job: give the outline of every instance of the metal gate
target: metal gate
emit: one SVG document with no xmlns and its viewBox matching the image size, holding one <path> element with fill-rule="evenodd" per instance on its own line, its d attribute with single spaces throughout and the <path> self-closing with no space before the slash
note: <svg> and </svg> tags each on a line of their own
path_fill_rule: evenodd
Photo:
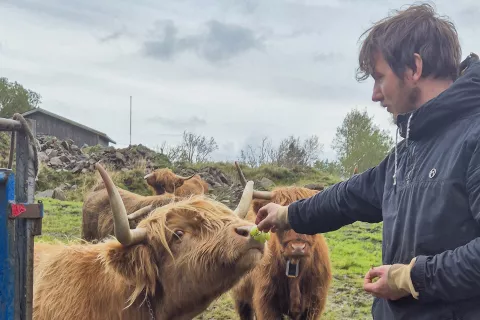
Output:
<svg viewBox="0 0 480 320">
<path fill-rule="evenodd" d="M 39 166 L 37 151 L 37 142 L 35 138 L 35 127 L 30 124 L 19 114 L 15 114 L 12 119 L 0 118 L 0 131 L 11 131 L 12 139 L 7 168 L 0 168 L 0 320 L 28 320 L 32 319 L 33 286 L 34 236 L 41 234 L 41 224 L 43 216 L 43 203 L 34 203 L 35 184 Z M 15 157 L 15 170 L 13 170 L 13 161 Z"/>
</svg>

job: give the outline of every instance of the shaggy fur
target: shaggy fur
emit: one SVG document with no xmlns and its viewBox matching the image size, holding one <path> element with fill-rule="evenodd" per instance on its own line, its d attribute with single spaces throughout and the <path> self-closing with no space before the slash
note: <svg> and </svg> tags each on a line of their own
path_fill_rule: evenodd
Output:
<svg viewBox="0 0 480 320">
<path fill-rule="evenodd" d="M 205 310 L 213 300 L 226 292 L 260 261 L 264 246 L 250 237 L 248 233 L 253 224 L 241 219 L 223 204 L 201 195 L 157 208 L 139 222 L 138 227 L 145 228 L 148 237 L 141 243 L 125 247 L 112 238 L 96 244 L 70 245 L 35 243 L 33 320 L 83 319 L 98 320 L 151 319 L 145 299 L 149 295 L 156 319 L 191 319 Z"/>
<path fill-rule="evenodd" d="M 166 193 L 171 193 L 177 196 L 182 197 L 198 194 L 204 194 L 208 193 L 209 187 L 207 183 L 197 174 L 188 180 L 181 179 L 170 169 L 164 168 L 162 169 L 158 169 L 154 171 L 152 176 L 148 177 L 146 181 L 149 186 L 153 191 L 153 194 L 160 195 Z"/>
<path fill-rule="evenodd" d="M 114 234 L 113 218 L 110 205 L 108 194 L 103 183 L 98 183 L 93 189 L 84 199 L 82 211 L 82 231 L 81 235 L 83 239 L 87 241 L 100 240 L 110 235 Z M 152 203 L 153 207 L 160 207 L 175 201 L 181 200 L 171 194 L 167 194 L 155 196 L 142 196 L 117 187 L 122 199 L 128 214 L 132 213 L 137 210 Z M 137 218 L 137 219 L 130 221 L 130 227 L 135 228 L 142 217 Z"/>
<path fill-rule="evenodd" d="M 272 319 L 281 319 L 282 315 L 287 315 L 294 319 L 319 319 L 325 307 L 328 291 L 331 281 L 331 267 L 328 247 L 325 239 L 322 234 L 314 235 L 302 235 L 290 230 L 286 232 L 272 233 L 264 257 L 259 265 L 236 285 L 232 291 L 232 295 L 235 301 L 236 310 L 242 320 L 252 319 L 255 315 L 257 320 Z M 259 209 L 269 202 L 273 202 L 282 205 L 287 205 L 297 200 L 314 196 L 318 191 L 300 187 L 274 188 L 272 200 L 254 199 L 246 219 L 253 222 Z M 292 246 L 302 246 L 305 244 L 306 255 L 300 259 L 299 276 L 295 278 L 288 278 L 285 274 L 287 261 L 291 256 Z"/>
</svg>

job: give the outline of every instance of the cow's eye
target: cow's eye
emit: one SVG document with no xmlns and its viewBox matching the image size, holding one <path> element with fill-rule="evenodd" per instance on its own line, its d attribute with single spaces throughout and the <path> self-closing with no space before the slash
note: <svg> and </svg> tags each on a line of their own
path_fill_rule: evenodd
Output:
<svg viewBox="0 0 480 320">
<path fill-rule="evenodd" d="M 185 233 L 181 230 L 176 230 L 175 233 L 175 235 L 179 238 L 177 239 L 181 239 L 184 234 Z"/>
</svg>

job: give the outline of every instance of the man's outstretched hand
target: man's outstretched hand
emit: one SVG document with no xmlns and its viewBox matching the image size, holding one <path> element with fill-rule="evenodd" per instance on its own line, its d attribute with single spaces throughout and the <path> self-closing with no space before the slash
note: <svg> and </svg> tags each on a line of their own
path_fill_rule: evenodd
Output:
<svg viewBox="0 0 480 320">
<path fill-rule="evenodd" d="M 269 232 L 267 231 L 275 232 L 279 230 L 286 230 L 291 228 L 288 221 L 288 206 L 282 206 L 274 203 L 270 203 L 259 209 L 257 214 L 255 223 L 260 231 Z"/>
</svg>

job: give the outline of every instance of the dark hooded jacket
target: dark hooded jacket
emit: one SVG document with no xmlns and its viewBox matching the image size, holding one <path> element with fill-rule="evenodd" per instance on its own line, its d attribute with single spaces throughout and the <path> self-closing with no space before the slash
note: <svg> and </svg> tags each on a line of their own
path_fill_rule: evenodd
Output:
<svg viewBox="0 0 480 320">
<path fill-rule="evenodd" d="M 410 274 L 415 288 L 419 295 L 418 301 L 411 296 L 395 301 L 375 298 L 372 307 L 373 320 L 401 320 L 480 319 L 480 89 L 480 63 L 476 62 L 446 90 L 413 112 L 401 115 L 397 119 L 398 133 L 404 138 L 379 165 L 332 186 L 311 198 L 298 201 L 290 205 L 288 211 L 289 222 L 296 232 L 307 234 L 329 232 L 356 221 L 377 223 L 383 221 L 382 261 L 385 265 L 410 263 L 412 258 L 418 257 Z"/>
</svg>

